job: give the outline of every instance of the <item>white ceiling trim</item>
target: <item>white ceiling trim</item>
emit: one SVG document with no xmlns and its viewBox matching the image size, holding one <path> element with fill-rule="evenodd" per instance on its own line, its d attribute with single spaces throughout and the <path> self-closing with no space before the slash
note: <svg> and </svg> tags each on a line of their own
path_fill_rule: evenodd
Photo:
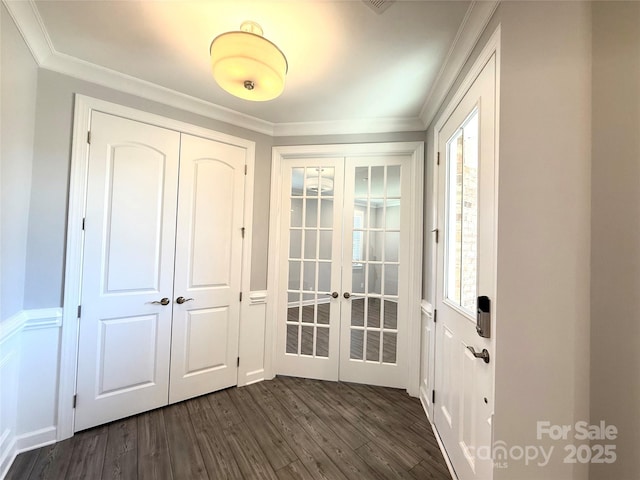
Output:
<svg viewBox="0 0 640 480">
<path fill-rule="evenodd" d="M 495 1 L 474 1 L 470 7 L 434 85 L 430 92 L 418 118 L 399 118 L 357 119 L 345 121 L 274 123 L 241 113 L 201 99 L 61 53 L 55 50 L 33 0 L 2 0 L 13 19 L 38 65 L 43 68 L 170 106 L 270 136 L 289 136 L 396 132 L 425 130 L 433 118 L 478 40 L 499 2 Z"/>
<path fill-rule="evenodd" d="M 500 2 L 496 1 L 482 1 L 472 1 L 459 29 L 455 39 L 448 53 L 444 63 L 429 93 L 420 113 L 420 118 L 426 129 L 430 124 L 440 108 L 446 96 L 468 59 Z"/>
</svg>

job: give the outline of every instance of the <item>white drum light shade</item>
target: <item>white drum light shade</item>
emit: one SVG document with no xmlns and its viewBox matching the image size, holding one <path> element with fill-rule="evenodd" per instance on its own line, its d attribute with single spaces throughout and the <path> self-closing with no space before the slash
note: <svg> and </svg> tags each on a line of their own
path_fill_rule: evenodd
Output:
<svg viewBox="0 0 640 480">
<path fill-rule="evenodd" d="M 241 31 L 228 32 L 220 35 L 213 40 L 210 49 L 213 77 L 222 88 L 233 95 L 247 100 L 258 101 L 266 101 L 276 98 L 282 93 L 288 66 L 286 58 L 277 46 L 262 36 L 262 29 L 256 24 L 252 22 L 244 22 L 241 27 Z"/>
</svg>

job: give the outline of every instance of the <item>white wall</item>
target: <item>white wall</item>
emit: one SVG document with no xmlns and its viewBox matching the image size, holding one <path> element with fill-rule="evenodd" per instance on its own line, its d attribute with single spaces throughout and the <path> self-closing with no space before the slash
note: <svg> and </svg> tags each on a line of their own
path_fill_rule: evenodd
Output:
<svg viewBox="0 0 640 480">
<path fill-rule="evenodd" d="M 640 2 L 599 2 L 593 5 L 593 111 L 592 168 L 591 343 L 591 417 L 593 422 L 603 420 L 618 427 L 620 436 L 615 443 L 617 448 L 617 461 L 612 465 L 592 464 L 589 477 L 594 480 L 623 479 L 640 479 L 640 377 L 637 372 L 640 365 L 640 311 L 637 306 L 640 289 Z"/>
<path fill-rule="evenodd" d="M 553 441 L 536 439 L 537 421 L 549 421 L 554 424 L 571 425 L 580 420 L 589 420 L 590 217 L 591 129 L 591 4 L 583 2 L 504 2 L 498 13 L 502 27 L 501 56 L 498 234 L 494 440 L 503 440 L 510 446 L 551 446 Z M 495 470 L 495 480 L 548 479 L 570 479 L 587 478 L 587 466 L 564 463 L 564 442 L 560 442 L 549 464 L 544 468 L 511 459 L 507 468 Z"/>
</svg>

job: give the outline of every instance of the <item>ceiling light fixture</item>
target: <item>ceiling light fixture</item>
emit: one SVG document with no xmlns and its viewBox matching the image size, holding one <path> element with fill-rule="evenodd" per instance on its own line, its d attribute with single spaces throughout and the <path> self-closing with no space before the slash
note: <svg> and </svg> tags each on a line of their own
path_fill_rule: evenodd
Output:
<svg viewBox="0 0 640 480">
<path fill-rule="evenodd" d="M 282 93 L 288 66 L 286 58 L 280 49 L 274 44 L 262 36 L 264 31 L 256 22 L 246 21 L 240 25 L 240 31 L 234 31 L 221 34 L 212 41 L 210 49 L 213 77 L 222 88 L 233 95 L 247 100 L 258 101 L 266 101 L 276 98 Z"/>
</svg>

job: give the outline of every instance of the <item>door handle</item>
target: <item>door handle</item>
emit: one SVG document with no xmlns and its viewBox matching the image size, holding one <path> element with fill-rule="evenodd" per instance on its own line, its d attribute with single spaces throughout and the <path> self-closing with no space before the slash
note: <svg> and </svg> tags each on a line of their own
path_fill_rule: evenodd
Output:
<svg viewBox="0 0 640 480">
<path fill-rule="evenodd" d="M 474 348 L 470 346 L 465 347 L 472 353 L 475 358 L 479 358 L 483 359 L 484 362 L 488 364 L 490 362 L 490 358 L 489 353 L 487 349 L 484 349 L 480 352 L 476 352 Z"/>
<path fill-rule="evenodd" d="M 338 298 L 339 295 L 337 291 L 336 293 L 335 291 L 331 293 L 327 293 L 323 295 L 327 296 L 331 296 L 333 298 Z"/>
<path fill-rule="evenodd" d="M 185 303 L 186 302 L 194 300 L 194 298 L 185 298 L 181 296 L 176 299 L 176 303 L 181 304 Z"/>
<path fill-rule="evenodd" d="M 155 301 L 149 302 L 152 304 L 157 304 L 165 306 L 169 304 L 170 303 L 170 299 L 166 297 L 164 298 L 163 298 L 159 301 Z"/>
<path fill-rule="evenodd" d="M 351 296 L 352 295 L 348 292 L 344 292 L 343 296 L 345 299 L 349 299 Z"/>
</svg>

